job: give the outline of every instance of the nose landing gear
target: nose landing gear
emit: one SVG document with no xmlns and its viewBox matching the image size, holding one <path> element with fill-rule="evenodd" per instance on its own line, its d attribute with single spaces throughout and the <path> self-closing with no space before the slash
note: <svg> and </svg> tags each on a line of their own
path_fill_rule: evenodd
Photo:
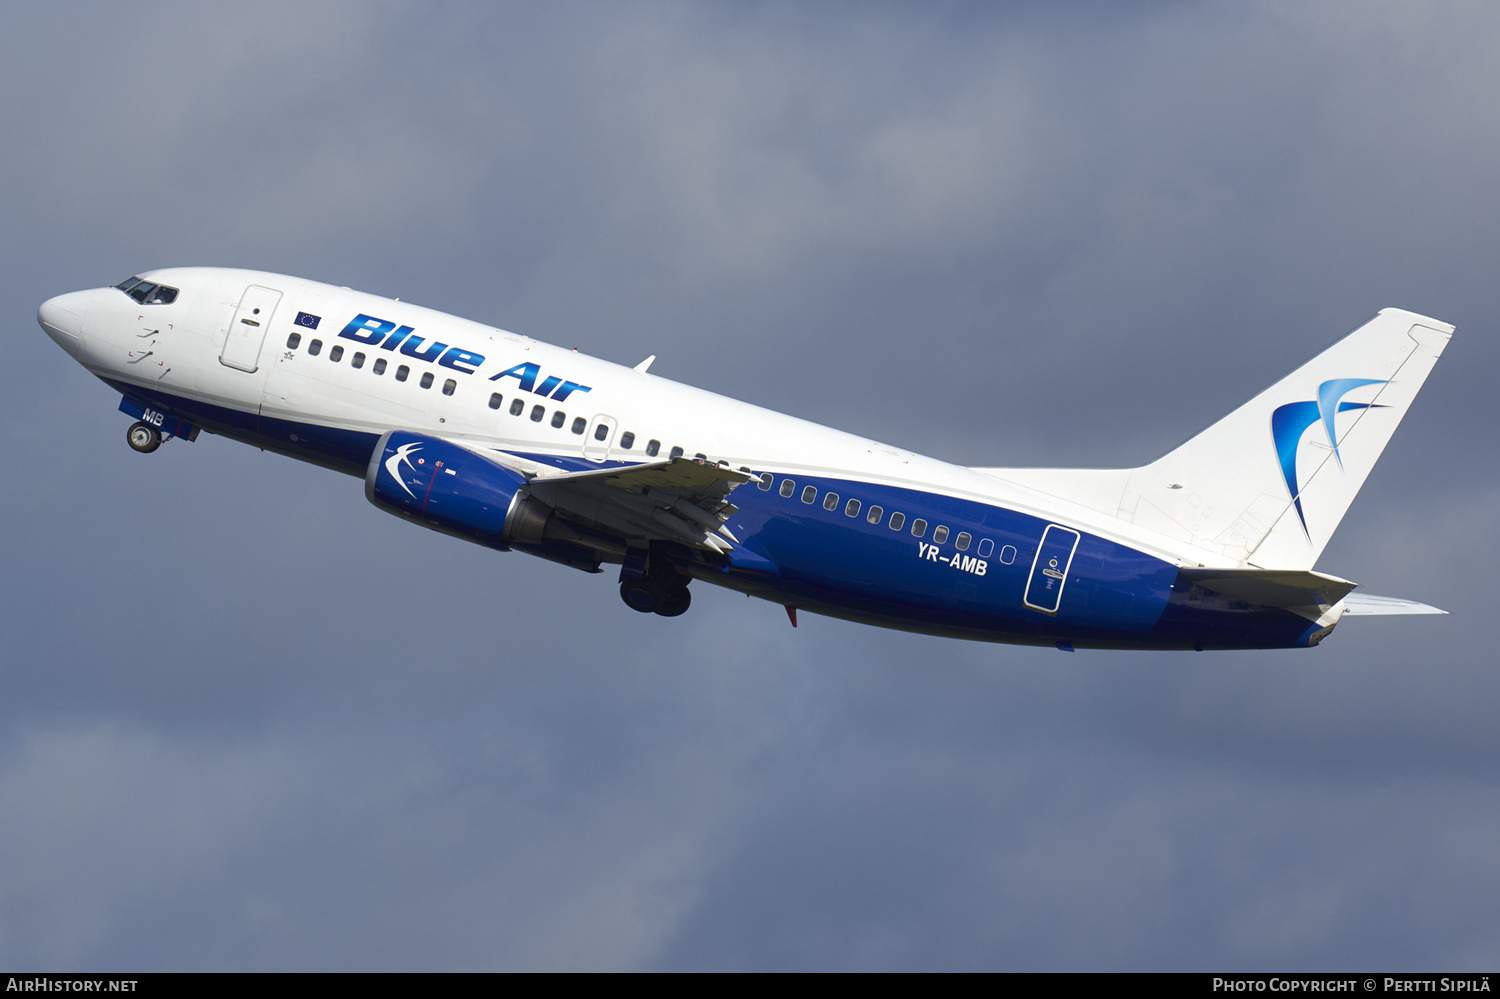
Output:
<svg viewBox="0 0 1500 999">
<path fill-rule="evenodd" d="M 141 453 L 150 453 L 156 450 L 162 443 L 162 435 L 156 427 L 146 423 L 137 421 L 131 424 L 127 431 L 127 442 L 131 448 Z"/>
</svg>

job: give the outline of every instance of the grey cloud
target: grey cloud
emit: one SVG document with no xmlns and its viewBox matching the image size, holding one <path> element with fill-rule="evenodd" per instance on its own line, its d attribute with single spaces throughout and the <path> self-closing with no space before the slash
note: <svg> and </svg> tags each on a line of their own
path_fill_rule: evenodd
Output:
<svg viewBox="0 0 1500 999">
<path fill-rule="evenodd" d="M 12 965 L 60 968 L 1487 968 L 1495 962 L 1495 633 L 1485 576 L 1497 559 L 1493 317 L 1496 16 L 1487 5 L 1266 5 L 844 7 L 211 5 L 17 7 L 0 14 L 0 211 L 5 233 L 6 404 L 0 423 L 12 476 L 2 504 L 0 820 L 11 848 L 0 866 L 0 950 Z M 603 580 L 423 533 L 365 504 L 356 481 L 208 437 L 142 458 L 125 450 L 113 399 L 39 333 L 34 308 L 45 296 L 180 262 L 261 266 L 402 297 L 629 363 L 656 352 L 660 373 L 968 464 L 1139 464 L 1195 432 L 1387 304 L 1428 311 L 1461 330 L 1319 567 L 1455 611 L 1443 619 L 1347 621 L 1316 651 L 1218 656 L 1086 653 L 980 646 L 881 632 L 805 615 L 794 632 L 778 607 L 708 589 L 673 623 L 631 614 Z"/>
</svg>

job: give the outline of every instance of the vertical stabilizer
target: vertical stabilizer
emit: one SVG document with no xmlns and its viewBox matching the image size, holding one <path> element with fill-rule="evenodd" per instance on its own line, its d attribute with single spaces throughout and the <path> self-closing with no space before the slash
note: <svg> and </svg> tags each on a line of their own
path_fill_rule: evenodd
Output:
<svg viewBox="0 0 1500 999">
<path fill-rule="evenodd" d="M 1175 450 L 1147 466 L 1129 470 L 984 469 L 987 473 L 1081 502 L 1126 521 L 1222 554 L 1227 562 L 1276 569 L 1311 569 L 1454 332 L 1450 325 L 1401 310 L 1385 309 L 1369 322 Z"/>
</svg>

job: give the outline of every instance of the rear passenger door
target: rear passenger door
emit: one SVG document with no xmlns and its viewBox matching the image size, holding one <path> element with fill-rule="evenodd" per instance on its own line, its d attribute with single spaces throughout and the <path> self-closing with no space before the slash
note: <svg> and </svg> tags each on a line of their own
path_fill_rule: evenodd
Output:
<svg viewBox="0 0 1500 999">
<path fill-rule="evenodd" d="M 1079 532 L 1054 524 L 1045 529 L 1030 573 L 1023 601 L 1027 607 L 1049 614 L 1057 613 L 1072 560 L 1081 536 Z"/>
</svg>

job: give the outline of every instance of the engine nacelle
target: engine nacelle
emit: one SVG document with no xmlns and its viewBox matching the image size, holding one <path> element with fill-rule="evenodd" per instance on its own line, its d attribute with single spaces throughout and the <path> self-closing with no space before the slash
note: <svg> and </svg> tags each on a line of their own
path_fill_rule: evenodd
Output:
<svg viewBox="0 0 1500 999">
<path fill-rule="evenodd" d="M 542 545 L 552 510 L 527 494 L 525 478 L 447 440 L 400 430 L 384 433 L 374 450 L 365 478 L 367 498 L 380 508 L 434 530 L 506 551 L 511 544 Z"/>
</svg>

